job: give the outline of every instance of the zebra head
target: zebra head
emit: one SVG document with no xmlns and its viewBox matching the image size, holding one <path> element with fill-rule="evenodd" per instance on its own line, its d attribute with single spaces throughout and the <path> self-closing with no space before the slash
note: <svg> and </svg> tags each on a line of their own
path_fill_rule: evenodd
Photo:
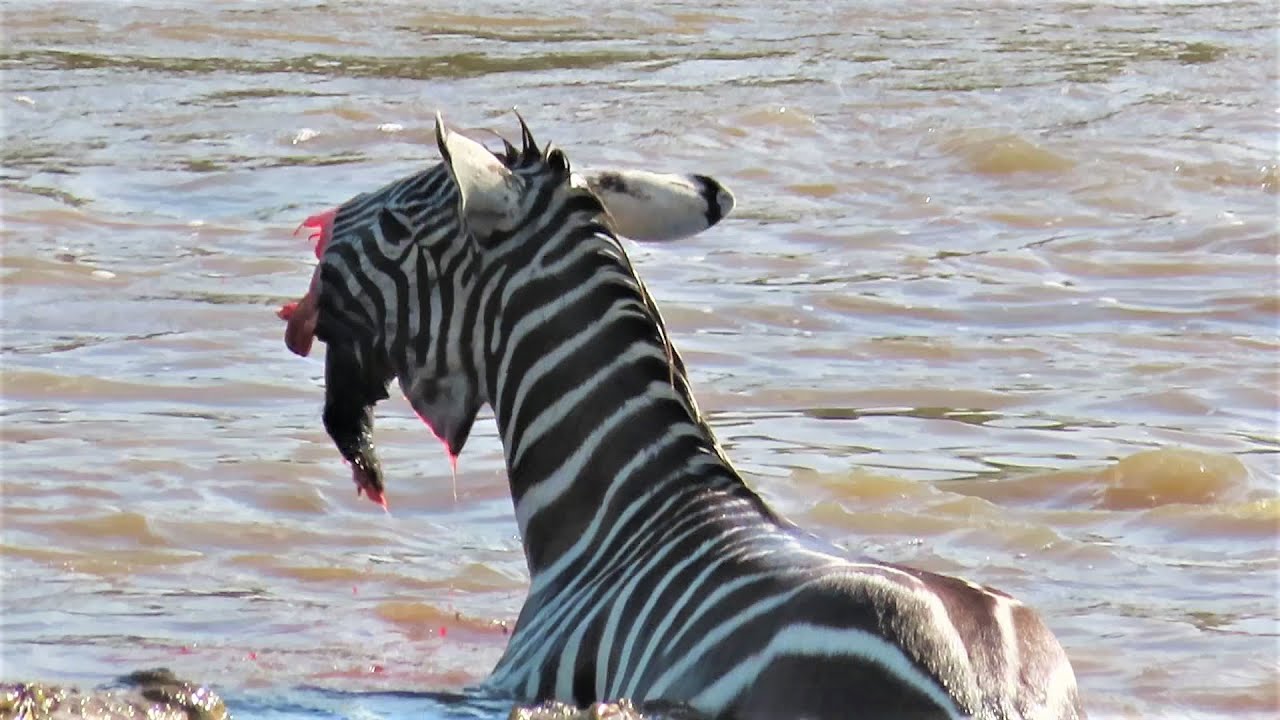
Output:
<svg viewBox="0 0 1280 720">
<path fill-rule="evenodd" d="M 326 343 L 324 426 L 353 470 L 357 486 L 381 502 L 382 478 L 372 441 L 373 405 L 387 397 L 387 386 L 394 377 L 413 408 L 445 445 L 451 460 L 461 452 L 479 410 L 489 399 L 485 371 L 482 306 L 491 292 L 482 274 L 498 237 L 515 232 L 519 224 L 556 222 L 518 200 L 536 196 L 526 190 L 542 184 L 551 168 L 568 177 L 568 164 L 561 151 L 539 152 L 522 120 L 523 148 L 494 153 L 437 122 L 437 140 L 444 162 L 378 190 L 356 196 L 335 211 L 315 218 L 324 245 L 309 291 L 288 316 L 287 345 L 299 355 L 308 353 L 313 335 Z M 613 169 L 572 176 L 572 189 L 620 234 L 637 240 L 664 241 L 695 234 L 719 221 L 734 208 L 734 196 L 711 177 Z"/>
</svg>

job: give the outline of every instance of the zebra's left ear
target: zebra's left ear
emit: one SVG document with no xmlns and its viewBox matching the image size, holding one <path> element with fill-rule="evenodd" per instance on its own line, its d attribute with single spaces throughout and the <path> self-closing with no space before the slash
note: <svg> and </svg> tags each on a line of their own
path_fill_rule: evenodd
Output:
<svg viewBox="0 0 1280 720">
<path fill-rule="evenodd" d="M 519 192 L 522 181 L 503 165 L 501 161 L 482 145 L 447 128 L 438 112 L 436 118 L 436 137 L 439 150 L 460 192 L 463 212 L 470 230 L 478 235 L 486 235 L 509 219 L 518 205 Z"/>
</svg>

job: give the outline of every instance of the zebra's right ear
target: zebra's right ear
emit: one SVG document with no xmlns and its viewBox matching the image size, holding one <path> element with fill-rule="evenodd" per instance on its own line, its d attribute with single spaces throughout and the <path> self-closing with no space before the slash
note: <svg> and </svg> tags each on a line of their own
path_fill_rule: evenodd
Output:
<svg viewBox="0 0 1280 720">
<path fill-rule="evenodd" d="M 517 207 L 522 180 L 513 173 L 492 153 L 482 145 L 447 128 L 438 112 L 436 118 L 436 136 L 439 150 L 460 193 L 463 213 L 470 230 L 480 236 L 487 235 L 512 217 Z"/>
<path fill-rule="evenodd" d="M 719 182 L 707 175 L 682 175 L 618 169 L 586 173 L 583 177 L 585 183 L 598 197 L 610 215 L 619 234 L 638 241 L 667 241 L 691 236 L 716 224 L 733 210 L 735 203 L 734 195 Z"/>
</svg>

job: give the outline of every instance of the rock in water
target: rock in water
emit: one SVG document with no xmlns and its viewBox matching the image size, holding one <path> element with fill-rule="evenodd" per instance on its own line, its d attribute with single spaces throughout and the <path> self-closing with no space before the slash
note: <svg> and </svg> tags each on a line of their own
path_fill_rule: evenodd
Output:
<svg viewBox="0 0 1280 720">
<path fill-rule="evenodd" d="M 230 716 L 219 696 L 207 687 L 178 679 L 167 668 L 135 672 L 118 679 L 116 687 L 94 690 L 86 690 L 37 682 L 7 683 L 0 685 L 0 718 L 18 720 L 136 720 L 141 717 L 150 720 L 229 720 Z"/>
</svg>

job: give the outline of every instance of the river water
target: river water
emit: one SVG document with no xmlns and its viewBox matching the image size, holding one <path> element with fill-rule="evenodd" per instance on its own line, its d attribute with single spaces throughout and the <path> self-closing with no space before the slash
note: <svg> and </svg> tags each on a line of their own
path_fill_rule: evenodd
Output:
<svg viewBox="0 0 1280 720">
<path fill-rule="evenodd" d="M 456 692 L 482 678 L 499 656 L 527 583 L 494 427 L 484 414 L 461 461 L 455 499 L 446 455 L 398 397 L 378 408 L 391 514 L 360 498 L 320 425 L 322 363 L 288 354 L 274 308 L 306 289 L 311 250 L 292 230 L 305 217 L 438 159 L 431 134 L 437 108 L 458 125 L 514 133 L 513 105 L 580 167 L 614 165 L 709 173 L 735 189 L 740 207 L 718 228 L 676 244 L 633 246 L 636 263 L 666 315 L 718 434 L 753 486 L 792 519 L 853 550 L 995 584 L 1039 608 L 1067 647 L 1094 717 L 1266 717 L 1278 707 L 1277 604 L 1280 442 L 1277 438 L 1277 25 L 1274 4 L 1260 2 L 836 3 L 537 3 L 6 2 L 3 55 L 3 363 L 2 677 L 96 684 L 133 668 L 161 665 L 219 688 L 241 717 L 504 717 L 504 707 Z"/>
</svg>

